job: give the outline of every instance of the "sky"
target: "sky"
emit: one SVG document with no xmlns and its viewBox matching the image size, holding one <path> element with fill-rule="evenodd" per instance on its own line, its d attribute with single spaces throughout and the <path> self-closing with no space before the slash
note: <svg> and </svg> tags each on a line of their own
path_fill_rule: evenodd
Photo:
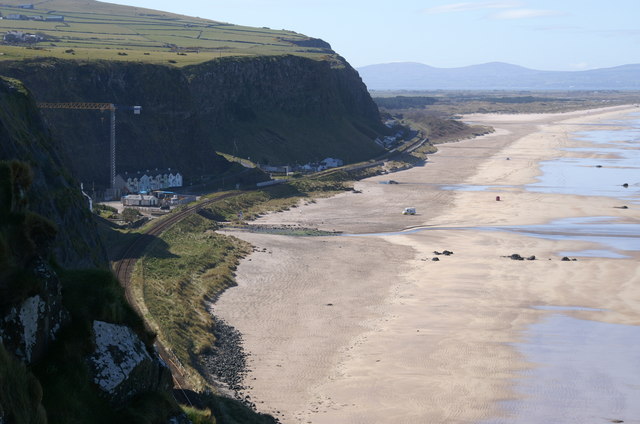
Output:
<svg viewBox="0 0 640 424">
<path fill-rule="evenodd" d="M 540 70 L 576 71 L 640 63 L 640 0 L 509 0 L 501 1 L 389 0 L 106 0 L 113 3 L 143 7 L 241 25 L 291 30 L 329 42 L 334 50 L 356 68 L 373 64 L 396 62 L 417 62 L 436 67 L 449 68 L 493 62 L 504 62 Z"/>
</svg>

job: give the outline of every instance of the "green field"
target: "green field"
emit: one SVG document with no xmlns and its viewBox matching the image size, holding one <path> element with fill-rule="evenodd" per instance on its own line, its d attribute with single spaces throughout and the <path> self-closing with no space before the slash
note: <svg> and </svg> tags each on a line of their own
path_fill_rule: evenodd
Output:
<svg viewBox="0 0 640 424">
<path fill-rule="evenodd" d="M 52 57 L 87 60 L 119 60 L 171 64 L 178 66 L 190 65 L 225 56 L 247 56 L 292 54 L 322 61 L 334 53 L 326 48 L 302 45 L 309 37 L 290 31 L 248 27 L 140 8 L 110 4 L 89 0 L 45 0 L 32 3 L 35 9 L 24 9 L 17 6 L 28 3 L 22 0 L 4 0 L 0 6 L 0 12 L 4 18 L 0 20 L 0 36 L 10 31 L 19 31 L 44 37 L 32 45 L 25 42 L 3 43 L 0 47 L 0 60 L 15 60 L 40 57 Z M 64 16 L 63 22 L 54 21 L 33 20 L 53 16 Z M 10 15 L 19 15 L 30 18 L 26 20 L 6 19 Z"/>
</svg>

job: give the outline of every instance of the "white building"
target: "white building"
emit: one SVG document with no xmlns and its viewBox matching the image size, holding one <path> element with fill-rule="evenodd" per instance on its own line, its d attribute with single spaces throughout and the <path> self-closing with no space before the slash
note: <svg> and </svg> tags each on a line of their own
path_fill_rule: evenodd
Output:
<svg viewBox="0 0 640 424">
<path fill-rule="evenodd" d="M 328 157 L 321 161 L 321 163 L 324 167 L 329 168 L 338 167 L 343 166 L 344 162 L 340 159 L 332 158 Z"/>
<path fill-rule="evenodd" d="M 161 170 L 156 169 L 152 171 L 148 170 L 144 172 L 117 174 L 115 188 L 132 193 L 139 193 L 144 191 L 148 192 L 161 189 L 173 187 L 182 187 L 183 183 L 183 177 L 178 171 L 169 168 Z"/>
<path fill-rule="evenodd" d="M 133 194 L 131 195 L 127 195 L 122 198 L 122 202 L 124 206 L 158 206 L 158 200 L 155 196 L 138 194 Z"/>
</svg>

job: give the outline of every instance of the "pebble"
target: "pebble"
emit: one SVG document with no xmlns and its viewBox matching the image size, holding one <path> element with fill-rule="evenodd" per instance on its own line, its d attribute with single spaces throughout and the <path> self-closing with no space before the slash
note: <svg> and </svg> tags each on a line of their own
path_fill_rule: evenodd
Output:
<svg viewBox="0 0 640 424">
<path fill-rule="evenodd" d="M 216 341 L 210 353 L 207 353 L 200 356 L 200 361 L 205 369 L 215 380 L 223 382 L 234 394 L 236 399 L 241 401 L 251 407 L 256 407 L 249 399 L 240 393 L 247 388 L 242 384 L 247 373 L 246 354 L 243 348 L 243 342 L 241 333 L 233 327 L 229 325 L 223 320 L 216 317 L 214 318 L 216 323 L 214 333 L 216 337 Z"/>
</svg>

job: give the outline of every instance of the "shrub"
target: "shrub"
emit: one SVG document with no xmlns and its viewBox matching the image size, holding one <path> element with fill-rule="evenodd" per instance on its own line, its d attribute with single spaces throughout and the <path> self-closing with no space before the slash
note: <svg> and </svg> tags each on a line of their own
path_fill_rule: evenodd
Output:
<svg viewBox="0 0 640 424">
<path fill-rule="evenodd" d="M 133 222 L 140 216 L 140 212 L 138 210 L 131 208 L 125 208 L 122 213 L 122 216 L 124 220 L 128 223 L 132 223 Z"/>
<path fill-rule="evenodd" d="M 47 424 L 46 412 L 42 404 L 42 388 L 39 382 L 34 375 L 29 372 L 23 363 L 15 359 L 6 351 L 4 347 L 0 343 L 0 416 L 4 417 L 5 422 Z"/>
</svg>

